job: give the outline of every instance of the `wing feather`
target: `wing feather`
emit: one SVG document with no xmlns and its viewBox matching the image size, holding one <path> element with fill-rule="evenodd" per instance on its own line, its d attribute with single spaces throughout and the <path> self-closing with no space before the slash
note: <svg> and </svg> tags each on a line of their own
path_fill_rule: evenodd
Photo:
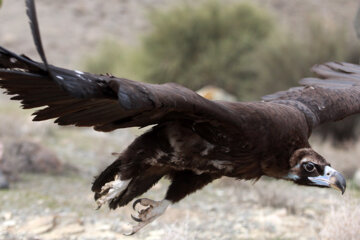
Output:
<svg viewBox="0 0 360 240">
<path fill-rule="evenodd" d="M 136 126 L 144 126 L 158 123 L 172 119 L 196 119 L 204 121 L 229 122 L 236 124 L 236 114 L 222 104 L 205 99 L 194 92 L 177 84 L 165 84 L 161 85 L 144 83 L 105 75 L 98 75 L 59 68 L 49 65 L 52 74 L 43 74 L 40 70 L 33 67 L 42 65 L 27 58 L 26 61 L 13 67 L 12 65 L 0 66 L 0 87 L 7 89 L 7 94 L 16 95 L 12 99 L 21 101 L 24 108 L 34 108 L 43 107 L 34 113 L 34 121 L 40 121 L 55 118 L 55 122 L 61 125 L 91 126 L 100 131 L 111 131 L 117 128 Z M 0 63 L 11 62 L 10 58 L 14 57 L 13 53 L 7 51 L 0 55 Z"/>
<path fill-rule="evenodd" d="M 148 84 L 111 76 L 86 73 L 56 67 L 48 64 L 42 44 L 36 13 L 34 0 L 26 0 L 27 12 L 35 46 L 42 60 L 42 64 L 22 55 L 18 55 L 0 46 L 0 87 L 6 89 L 8 95 L 14 95 L 12 99 L 21 101 L 24 108 L 42 108 L 34 113 L 34 121 L 40 121 L 55 118 L 55 122 L 61 125 L 91 126 L 100 131 L 110 131 L 118 128 L 134 126 L 142 127 L 150 124 L 154 124 L 173 119 L 186 119 L 215 122 L 226 122 L 238 125 L 236 114 L 228 107 L 221 103 L 210 101 L 183 87 L 175 84 L 166 84 L 162 85 Z"/>
<path fill-rule="evenodd" d="M 336 62 L 331 62 L 315 66 L 311 69 L 319 78 L 306 78 L 301 80 L 300 83 L 303 87 L 294 88 L 262 97 L 264 101 L 275 102 L 294 106 L 301 110 L 307 117 L 310 127 L 315 127 L 322 123 L 332 121 L 337 121 L 353 114 L 360 113 L 360 66 L 348 63 Z"/>
</svg>

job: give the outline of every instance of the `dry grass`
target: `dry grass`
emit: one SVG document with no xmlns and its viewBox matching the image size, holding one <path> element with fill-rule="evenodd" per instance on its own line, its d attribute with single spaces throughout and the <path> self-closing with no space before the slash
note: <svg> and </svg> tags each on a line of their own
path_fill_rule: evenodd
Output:
<svg viewBox="0 0 360 240">
<path fill-rule="evenodd" d="M 306 201 L 304 201 L 307 197 L 307 191 L 304 191 L 304 188 L 299 187 L 291 183 L 274 181 L 272 180 L 268 180 L 266 181 L 262 181 L 255 185 L 254 189 L 257 195 L 257 201 L 260 205 L 264 207 L 279 208 L 284 208 L 291 214 L 302 214 L 307 207 Z"/>
<path fill-rule="evenodd" d="M 190 227 L 189 214 L 188 215 L 187 213 L 186 218 L 179 222 L 169 225 L 165 225 L 165 233 L 162 237 L 162 240 L 195 240 L 194 236 L 191 233 Z"/>
<path fill-rule="evenodd" d="M 175 205 L 157 222 L 139 234 L 140 239 L 190 240 L 197 239 L 296 239 L 306 232 L 304 239 L 332 239 L 356 239 L 354 234 L 359 234 L 359 190 L 349 187 L 346 195 L 352 194 L 353 201 L 347 201 L 337 192 L 331 190 L 297 186 L 289 182 L 270 180 L 265 178 L 255 183 L 224 179 L 208 186 Z M 33 124 L 30 120 L 29 112 L 21 111 L 16 104 L 6 105 L 0 98 L 0 113 L 2 113 L 0 128 L 0 139 L 25 137 L 36 140 L 57 152 L 60 158 L 83 169 L 82 175 L 72 176 L 40 176 L 32 175 L 24 176 L 23 181 L 15 184 L 12 190 L 0 193 L 0 199 L 3 203 L 2 210 L 13 214 L 20 224 L 27 220 L 23 215 L 36 216 L 45 208 L 48 215 L 66 212 L 74 213 L 89 222 L 95 220 L 110 225 L 112 229 L 119 229 L 129 221 L 130 207 L 111 212 L 105 209 L 94 213 L 93 209 L 94 205 L 90 188 L 92 176 L 115 158 L 109 153 L 123 150 L 133 138 L 142 132 L 120 131 L 108 134 L 97 133 L 90 129 L 60 128 L 50 122 Z M 350 172 L 360 167 L 360 163 L 357 159 L 360 154 L 360 142 L 348 143 L 343 147 L 334 147 L 329 141 L 321 141 L 315 138 L 312 142 L 314 148 L 331 162 L 334 167 L 350 176 Z M 151 191 L 146 193 L 146 197 L 161 199 L 168 185 L 167 181 L 162 181 Z"/>
<path fill-rule="evenodd" d="M 332 206 L 330 209 L 328 214 L 325 219 L 320 235 L 321 239 L 326 240 L 358 240 L 360 235 L 360 201 L 350 198 L 345 201 Z"/>
<path fill-rule="evenodd" d="M 360 168 L 360 163 L 359 159 L 360 153 L 360 141 L 352 142 L 346 142 L 339 145 L 333 145 L 331 140 L 324 141 L 319 138 L 315 137 L 311 138 L 312 147 L 320 154 L 327 159 L 327 161 L 331 163 L 332 167 L 333 167 L 342 173 L 348 178 L 352 178 L 356 170 Z"/>
</svg>

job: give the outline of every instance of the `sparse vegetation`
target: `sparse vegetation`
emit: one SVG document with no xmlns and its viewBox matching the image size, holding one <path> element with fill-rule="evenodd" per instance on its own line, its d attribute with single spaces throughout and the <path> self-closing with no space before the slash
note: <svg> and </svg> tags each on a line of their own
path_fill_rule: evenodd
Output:
<svg viewBox="0 0 360 240">
<path fill-rule="evenodd" d="M 110 73 L 119 77 L 123 77 L 127 78 L 132 79 L 142 80 L 144 73 L 143 74 L 144 69 L 142 60 L 144 56 L 141 48 L 134 48 L 126 46 L 117 42 L 113 39 L 109 38 L 100 43 L 96 50 L 95 49 L 96 54 L 88 56 L 84 64 L 87 70 L 96 73 Z"/>
<path fill-rule="evenodd" d="M 280 29 L 275 26 L 275 20 L 265 11 L 254 5 L 247 3 L 235 3 L 225 5 L 218 1 L 213 1 L 194 6 L 185 4 L 176 7 L 168 11 L 157 11 L 150 14 L 151 30 L 144 35 L 139 45 L 133 46 L 124 46 L 114 41 L 105 41 L 94 56 L 90 56 L 89 60 L 85 62 L 85 68 L 90 71 L 101 72 L 110 72 L 116 75 L 154 83 L 177 82 L 195 90 L 207 85 L 216 85 L 235 95 L 241 100 L 252 100 L 266 94 L 296 85 L 298 80 L 311 75 L 310 69 L 314 64 L 330 61 L 339 61 L 358 62 L 360 55 L 360 47 L 355 37 L 339 26 L 325 26 L 314 17 L 305 22 L 307 31 L 296 32 L 292 29 Z"/>
<path fill-rule="evenodd" d="M 359 63 L 360 51 L 360 46 L 357 40 L 345 30 L 338 26 L 327 27 L 315 19 L 311 19 L 304 23 L 307 27 L 307 31 L 300 34 L 293 33 L 291 29 L 287 32 L 273 34 L 267 43 L 254 56 L 259 63 L 255 65 L 258 75 L 257 81 L 264 86 L 264 90 L 261 94 L 267 94 L 292 87 L 302 78 L 311 76 L 310 68 L 316 64 L 332 61 L 343 61 L 355 63 Z"/>
<path fill-rule="evenodd" d="M 355 240 L 359 238 L 360 234 L 360 204 L 358 201 L 354 201 L 354 199 L 347 199 L 344 204 L 342 201 L 338 206 L 333 206 L 329 209 L 329 213 L 326 218 L 324 226 L 321 230 L 320 235 L 321 239 L 326 240 L 334 240 L 332 239 L 341 240 Z"/>
<path fill-rule="evenodd" d="M 96 57 L 92 57 L 90 62 L 85 63 L 87 71 L 104 72 L 109 71 L 124 77 L 124 73 L 132 72 L 131 76 L 138 75 L 137 79 L 156 83 L 177 82 L 195 90 L 209 84 L 215 85 L 241 97 L 245 96 L 256 75 L 252 68 L 253 62 L 249 61 L 250 56 L 269 36 L 273 28 L 273 20 L 266 12 L 248 3 L 224 5 L 216 1 L 198 5 L 180 5 L 169 11 L 157 11 L 150 14 L 150 19 L 153 29 L 144 36 L 140 46 L 134 46 L 140 50 L 136 52 L 130 52 L 119 45 L 106 42 L 107 47 L 101 48 Z M 132 63 L 130 69 L 126 69 L 126 55 Z M 107 49 L 116 49 L 112 52 L 108 58 Z M 115 60 L 117 52 L 124 55 L 120 56 Z M 107 65 L 102 70 L 102 65 Z"/>
<path fill-rule="evenodd" d="M 327 226 L 329 220 L 317 219 L 316 216 L 329 216 L 325 219 L 334 219 L 339 210 L 348 212 L 355 206 L 342 201 L 342 197 L 337 192 L 326 189 L 300 187 L 283 181 L 270 181 L 262 178 L 258 183 L 242 182 L 231 180 L 220 180 L 208 186 L 201 191 L 190 196 L 181 203 L 173 206 L 168 211 L 160 220 L 140 233 L 139 239 L 209 239 L 209 235 L 218 239 L 230 239 L 234 238 L 245 239 L 297 239 L 300 235 L 304 236 L 303 229 L 307 229 L 306 236 L 314 236 L 321 226 Z M 109 163 L 114 158 L 109 154 L 114 151 L 122 151 L 117 147 L 126 145 L 130 140 L 126 132 L 105 134 L 97 133 L 83 129 L 65 128 L 59 129 L 49 122 L 39 134 L 42 142 L 55 150 L 61 159 L 68 161 L 80 167 L 81 173 L 74 175 L 59 176 L 37 175 L 24 175 L 20 181 L 12 185 L 12 190 L 0 191 L 0 200 L 3 204 L 0 213 L 0 220 L 3 216 L 13 216 L 4 223 L 15 222 L 18 227 L 6 230 L 7 236 L 19 237 L 18 229 L 29 221 L 37 217 L 41 211 L 41 216 L 62 216 L 69 214 L 80 221 L 85 230 L 80 235 L 79 239 L 100 239 L 81 237 L 94 231 L 92 223 L 103 224 L 112 230 L 96 230 L 98 234 L 120 234 L 125 232 L 124 227 L 129 220 L 131 209 L 125 208 L 111 212 L 105 209 L 95 212 L 93 198 L 90 190 L 91 178 L 105 165 L 104 160 Z M 328 143 L 314 139 L 313 144 L 316 149 L 331 161 L 335 168 L 346 171 L 347 167 L 355 169 L 358 165 L 357 156 L 358 143 L 348 146 L 352 151 L 335 149 Z M 17 130 L 18 124 L 7 124 L 7 133 L 11 135 L 12 129 L 16 138 L 21 137 L 21 131 L 27 135 L 32 136 L 37 132 L 33 123 L 29 121 L 27 113 L 17 111 L 18 105 L 6 107 L 6 115 L 9 119 L 13 118 L 22 124 L 22 130 Z M 168 181 L 162 181 L 145 196 L 161 200 L 168 185 Z M 349 187 L 346 194 L 351 194 L 354 200 L 358 199 L 359 190 Z M 333 205 L 333 217 L 327 215 Z M 343 203 L 343 208 L 338 208 L 339 203 Z M 0 237 L 2 228 L 0 223 Z"/>
<path fill-rule="evenodd" d="M 182 84 L 196 90 L 206 85 L 214 85 L 240 97 L 244 98 L 256 75 L 252 68 L 253 63 L 249 61 L 250 55 L 260 47 L 269 36 L 274 27 L 273 20 L 266 12 L 255 6 L 247 3 L 225 5 L 215 1 L 196 6 L 190 5 L 180 6 L 166 12 L 156 12 L 151 15 L 150 20 L 153 25 L 153 30 L 144 36 L 143 43 L 144 55 L 146 56 L 144 80 L 152 82 L 161 83 L 172 81 Z"/>
<path fill-rule="evenodd" d="M 218 1 L 212 1 L 194 5 L 182 4 L 168 11 L 156 11 L 149 15 L 149 19 L 152 24 L 151 30 L 144 35 L 139 45 L 133 46 L 125 46 L 113 41 L 107 40 L 101 44 L 97 52 L 84 63 L 87 70 L 100 73 L 109 72 L 121 77 L 156 83 L 177 82 L 196 91 L 206 85 L 215 85 L 237 96 L 239 100 L 258 100 L 261 96 L 277 91 L 286 89 L 297 84 L 301 78 L 311 76 L 310 68 L 315 64 L 331 61 L 342 61 L 358 63 L 360 56 L 360 44 L 349 30 L 337 25 L 325 25 L 314 17 L 308 16 L 310 20 L 303 22 L 306 30 L 299 32 L 291 28 L 287 29 L 276 27 L 275 20 L 264 10 L 250 3 L 234 3 L 225 5 Z M 328 124 L 316 132 L 339 141 L 355 139 L 357 135 L 358 118 L 347 119 L 346 124 Z"/>
</svg>

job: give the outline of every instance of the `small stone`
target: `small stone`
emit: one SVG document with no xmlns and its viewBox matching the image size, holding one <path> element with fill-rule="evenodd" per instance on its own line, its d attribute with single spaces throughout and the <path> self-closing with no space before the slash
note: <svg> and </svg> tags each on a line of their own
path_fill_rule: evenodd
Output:
<svg viewBox="0 0 360 240">
<path fill-rule="evenodd" d="M 6 212 L 2 213 L 2 218 L 6 221 L 11 219 L 12 217 L 12 213 L 10 212 Z"/>
<path fill-rule="evenodd" d="M 98 223 L 100 224 L 96 224 L 93 226 L 95 230 L 96 229 L 98 231 L 111 231 L 111 226 L 108 224 L 102 224 Z"/>
<path fill-rule="evenodd" d="M 5 175 L 3 174 L 1 170 L 0 171 L 0 189 L 8 189 L 9 187 L 9 183 Z"/>
<path fill-rule="evenodd" d="M 317 213 L 315 211 L 311 209 L 307 209 L 304 211 L 304 215 L 309 218 L 314 219 L 317 217 Z"/>
<path fill-rule="evenodd" d="M 224 90 L 220 88 L 212 86 L 206 86 L 201 89 L 197 91 L 198 94 L 208 99 L 213 100 L 221 100 L 232 101 L 236 101 L 236 97 L 228 93 Z"/>
<path fill-rule="evenodd" d="M 56 234 L 63 236 L 69 236 L 79 234 L 85 231 L 84 226 L 83 226 L 79 224 L 69 224 L 71 225 L 66 225 L 54 230 L 53 233 Z"/>
<path fill-rule="evenodd" d="M 33 235 L 37 235 L 45 233 L 51 231 L 55 226 L 55 221 L 56 217 L 54 216 L 45 216 L 43 217 L 37 217 L 33 219 L 28 222 L 19 230 L 20 232 L 29 233 Z"/>
<path fill-rule="evenodd" d="M 9 221 L 4 221 L 2 224 L 2 226 L 6 228 L 10 227 L 14 227 L 16 225 L 16 221 L 14 220 L 7 220 Z"/>
</svg>

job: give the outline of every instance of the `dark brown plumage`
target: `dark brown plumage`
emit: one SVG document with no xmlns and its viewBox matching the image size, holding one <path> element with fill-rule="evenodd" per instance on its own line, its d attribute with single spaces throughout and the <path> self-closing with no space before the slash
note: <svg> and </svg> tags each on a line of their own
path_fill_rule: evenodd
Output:
<svg viewBox="0 0 360 240">
<path fill-rule="evenodd" d="M 0 47 L 0 87 L 5 88 L 10 95 L 15 95 L 12 99 L 21 101 L 24 108 L 43 107 L 34 113 L 34 121 L 53 119 L 60 125 L 88 126 L 100 131 L 111 131 L 118 128 L 139 127 L 156 124 L 152 129 L 136 139 L 119 157 L 116 161 L 101 173 L 94 182 L 92 189 L 95 193 L 95 198 L 99 206 L 107 202 L 112 209 L 123 206 L 145 192 L 165 175 L 172 180 L 164 201 L 157 202 L 147 199 L 141 199 L 135 202 L 134 209 L 138 203 L 149 207 L 133 219 L 140 222 L 131 232 L 134 233 L 163 213 L 169 204 L 176 202 L 221 176 L 227 176 L 239 179 L 258 179 L 264 175 L 276 178 L 290 180 L 298 184 L 323 187 L 332 187 L 344 192 L 346 185 L 344 178 L 330 166 L 328 162 L 310 147 L 308 140 L 313 128 L 325 122 L 339 120 L 347 116 L 360 112 L 360 66 L 344 63 L 328 63 L 316 66 L 312 69 L 319 78 L 309 78 L 301 80 L 302 87 L 298 87 L 263 97 L 263 102 L 238 102 L 210 101 L 190 90 L 174 83 L 159 85 L 138 82 L 107 75 L 99 75 L 64 69 L 47 64 L 40 38 L 33 1 L 27 0 L 28 12 L 35 43 L 43 63 L 36 62 L 23 55 L 20 56 Z"/>
</svg>

